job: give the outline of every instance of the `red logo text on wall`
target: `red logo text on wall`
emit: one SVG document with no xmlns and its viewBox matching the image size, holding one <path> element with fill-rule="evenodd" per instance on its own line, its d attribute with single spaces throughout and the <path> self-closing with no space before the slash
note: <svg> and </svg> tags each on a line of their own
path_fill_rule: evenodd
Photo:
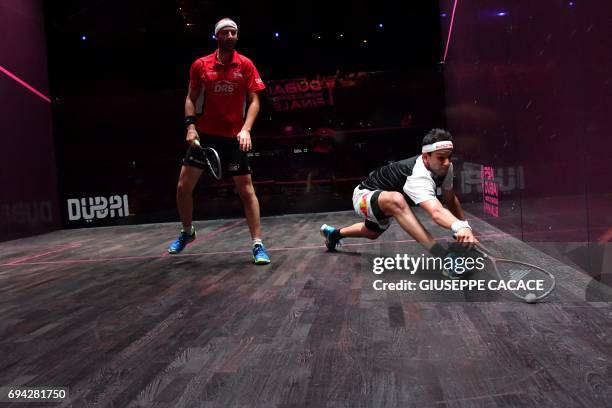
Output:
<svg viewBox="0 0 612 408">
<path fill-rule="evenodd" d="M 494 217 L 499 217 L 499 187 L 495 180 L 495 173 L 493 167 L 489 166 L 482 166 L 481 175 L 482 173 L 483 193 L 483 211 L 488 214 Z"/>
<path fill-rule="evenodd" d="M 302 78 L 274 81 L 269 81 L 267 89 L 267 94 L 272 103 L 274 111 L 286 111 L 319 108 L 333 105 L 333 89 L 335 86 L 335 77 L 325 77 L 320 79 L 317 78 L 313 79 Z"/>
<path fill-rule="evenodd" d="M 278 80 L 268 81 L 266 90 L 267 96 L 272 104 L 274 111 L 289 111 L 321 108 L 334 105 L 334 91 L 336 87 L 351 87 L 357 85 L 357 80 L 368 75 L 364 72 L 352 73 L 341 76 L 339 74 L 327 76 L 322 76 L 318 75 L 312 78 L 305 77 L 283 80 Z"/>
</svg>

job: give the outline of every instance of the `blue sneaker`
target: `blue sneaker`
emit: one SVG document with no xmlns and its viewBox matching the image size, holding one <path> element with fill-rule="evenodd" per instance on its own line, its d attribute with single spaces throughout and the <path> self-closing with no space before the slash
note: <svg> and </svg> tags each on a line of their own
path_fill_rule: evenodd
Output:
<svg viewBox="0 0 612 408">
<path fill-rule="evenodd" d="M 187 245 L 195 240 L 197 235 L 196 230 L 193 225 L 189 234 L 182 230 L 178 238 L 169 246 L 168 251 L 169 254 L 177 254 L 183 250 Z"/>
<path fill-rule="evenodd" d="M 335 236 L 334 232 L 339 230 L 334 227 L 330 226 L 326 224 L 323 224 L 320 229 L 320 233 L 323 238 L 325 238 L 325 244 L 329 252 L 335 251 L 337 247 L 342 245 L 342 241 L 339 239 L 333 237 Z"/>
<path fill-rule="evenodd" d="M 450 258 L 453 262 L 451 267 L 447 268 L 443 267 L 442 272 L 443 276 L 454 280 L 463 278 L 466 274 L 463 272 L 460 273 L 456 271 L 456 267 L 455 258 L 459 257 L 459 255 L 453 252 L 449 252 L 444 259 L 442 263 L 446 264 Z"/>
<path fill-rule="evenodd" d="M 269 264 L 271 261 L 269 257 L 263 244 L 255 244 L 252 249 L 253 253 L 253 257 L 254 263 L 258 265 L 262 265 Z"/>
</svg>

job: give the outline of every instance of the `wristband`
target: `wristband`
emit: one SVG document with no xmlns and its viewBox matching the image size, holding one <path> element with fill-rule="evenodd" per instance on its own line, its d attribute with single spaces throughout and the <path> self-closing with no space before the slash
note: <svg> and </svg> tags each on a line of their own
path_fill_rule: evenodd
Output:
<svg viewBox="0 0 612 408">
<path fill-rule="evenodd" d="M 451 226 L 451 229 L 455 235 L 457 233 L 462 229 L 465 228 L 471 228 L 468 222 L 467 221 L 457 220 L 459 221 L 455 221 Z"/>
<path fill-rule="evenodd" d="M 192 116 L 186 116 L 185 119 L 185 126 L 187 127 L 192 124 L 196 125 L 196 116 L 190 115 Z"/>
</svg>

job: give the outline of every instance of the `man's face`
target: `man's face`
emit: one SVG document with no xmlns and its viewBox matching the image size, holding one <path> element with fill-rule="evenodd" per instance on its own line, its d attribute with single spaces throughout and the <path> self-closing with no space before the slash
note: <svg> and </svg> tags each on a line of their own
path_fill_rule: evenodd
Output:
<svg viewBox="0 0 612 408">
<path fill-rule="evenodd" d="M 225 50 L 233 50 L 238 38 L 237 34 L 237 30 L 230 28 L 223 28 L 218 32 L 217 37 L 218 45 L 220 49 Z"/>
<path fill-rule="evenodd" d="M 452 151 L 451 149 L 446 149 L 442 150 L 436 151 L 429 154 L 427 153 L 423 154 L 423 159 L 425 164 L 428 169 L 438 176 L 445 176 L 447 173 L 451 163 Z"/>
</svg>

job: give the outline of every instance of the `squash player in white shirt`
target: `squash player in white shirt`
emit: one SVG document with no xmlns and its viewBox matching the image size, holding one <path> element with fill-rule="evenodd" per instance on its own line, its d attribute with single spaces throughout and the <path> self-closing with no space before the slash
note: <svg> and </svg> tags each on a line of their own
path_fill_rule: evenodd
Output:
<svg viewBox="0 0 612 408">
<path fill-rule="evenodd" d="M 432 129 L 424 138 L 422 144 L 422 154 L 383 166 L 371 172 L 367 178 L 356 187 L 353 193 L 353 206 L 355 211 L 364 221 L 342 228 L 336 228 L 325 224 L 319 229 L 329 251 L 334 251 L 342 238 L 363 238 L 376 239 L 389 227 L 392 217 L 412 237 L 426 248 L 432 255 L 444 258 L 448 255 L 445 249 L 438 244 L 414 214 L 411 207 L 419 206 L 429 215 L 434 222 L 444 228 L 451 230 L 457 241 L 468 246 L 477 242 L 471 227 L 467 221 L 460 203 L 453 190 L 453 167 L 451 160 L 453 149 L 453 138 L 449 132 L 441 129 Z M 451 268 L 443 271 L 444 276 L 454 279 L 461 278 L 461 274 Z M 442 191 L 442 202 L 437 198 L 436 192 L 439 187 Z"/>
</svg>

